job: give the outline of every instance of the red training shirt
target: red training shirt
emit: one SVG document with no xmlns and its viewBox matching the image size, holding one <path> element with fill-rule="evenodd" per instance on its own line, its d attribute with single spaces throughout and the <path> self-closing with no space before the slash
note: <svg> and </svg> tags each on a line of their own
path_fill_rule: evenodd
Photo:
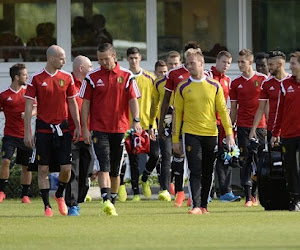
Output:
<svg viewBox="0 0 300 250">
<path fill-rule="evenodd" d="M 79 96 L 90 101 L 90 126 L 92 131 L 98 131 L 110 133 L 124 133 L 130 128 L 129 117 L 129 100 L 135 98 L 139 98 L 140 95 L 138 87 L 132 73 L 128 70 L 120 66 L 116 62 L 116 67 L 110 71 L 101 67 L 92 71 L 87 74 L 86 78 L 83 82 L 80 91 Z"/>
<path fill-rule="evenodd" d="M 231 79 L 226 75 L 223 73 L 219 73 L 216 68 L 215 66 L 212 66 L 210 70 L 206 70 L 204 71 L 205 75 L 214 79 L 218 81 L 220 84 L 222 88 L 224 93 L 225 101 L 227 102 L 229 95 Z M 219 125 L 221 124 L 221 120 L 219 115 L 217 113 L 217 125 Z"/>
<path fill-rule="evenodd" d="M 27 90 L 24 97 L 31 99 L 37 98 L 37 118 L 48 124 L 59 124 L 68 118 L 68 113 L 67 98 L 72 98 L 77 95 L 76 91 L 74 87 L 74 83 L 72 75 L 62 70 L 57 70 L 55 74 L 52 75 L 43 69 L 39 72 L 34 74 L 29 78 L 27 86 Z"/>
<path fill-rule="evenodd" d="M 260 95 L 259 100 L 269 100 L 269 115 L 267 123 L 267 129 L 268 131 L 272 131 L 274 125 L 275 117 L 277 110 L 277 109 L 279 102 L 279 98 L 281 90 L 281 89 L 280 85 L 282 81 L 290 77 L 292 75 L 288 74 L 284 79 L 280 80 L 279 80 L 273 76 L 271 76 L 262 83 Z"/>
<path fill-rule="evenodd" d="M 247 78 L 241 75 L 232 81 L 229 94 L 231 101 L 237 101 L 238 106 L 237 123 L 237 127 L 246 127 L 251 128 L 253 124 L 254 118 L 259 105 L 259 98 L 261 87 L 262 82 L 266 79 L 265 75 L 254 71 L 253 77 Z M 264 115 L 257 128 L 265 128 L 265 117 Z"/>
<path fill-rule="evenodd" d="M 165 85 L 165 89 L 170 92 L 175 91 L 178 85 L 178 84 L 184 80 L 188 79 L 189 75 L 190 76 L 189 72 L 185 67 L 183 63 L 181 66 L 175 68 L 170 70 L 167 75 L 167 80 Z"/>
<path fill-rule="evenodd" d="M 74 87 L 77 93 L 79 93 L 82 83 L 82 82 L 75 77 L 73 73 L 71 73 L 73 77 L 74 81 Z M 72 135 L 74 134 L 75 126 L 75 124 L 72 117 L 69 112 L 68 118 L 69 128 Z M 76 100 L 78 107 L 80 118 L 81 116 L 81 111 L 82 107 L 83 99 L 78 96 L 80 95 L 77 95 L 76 98 Z M 83 141 L 82 132 L 81 130 L 81 134 L 80 141 Z M 88 128 L 90 128 L 90 123 L 88 119 Z"/>
<path fill-rule="evenodd" d="M 281 82 L 281 93 L 279 101 L 279 106 L 275 115 L 275 120 L 274 129 L 272 132 L 272 136 L 280 136 L 280 128 L 281 130 L 281 138 L 292 138 L 300 136 L 300 116 L 298 115 L 300 104 L 300 83 L 297 83 L 295 77 L 293 76 Z"/>
<path fill-rule="evenodd" d="M 19 138 L 24 138 L 24 121 L 22 118 L 22 113 L 24 112 L 25 108 L 25 102 L 24 95 L 26 90 L 26 86 L 20 88 L 17 92 L 11 88 L 10 87 L 0 93 L 0 109 L 3 110 L 5 117 L 5 122 L 4 135 L 7 136 L 11 136 Z"/>
</svg>

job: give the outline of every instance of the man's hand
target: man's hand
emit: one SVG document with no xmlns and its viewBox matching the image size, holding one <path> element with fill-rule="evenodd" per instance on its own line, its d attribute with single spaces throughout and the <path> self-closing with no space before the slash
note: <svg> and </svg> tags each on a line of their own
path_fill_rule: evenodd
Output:
<svg viewBox="0 0 300 250">
<path fill-rule="evenodd" d="M 34 145 L 34 139 L 31 134 L 25 134 L 24 137 L 24 144 L 28 147 L 32 149 L 33 149 Z"/>
<path fill-rule="evenodd" d="M 181 155 L 183 154 L 182 145 L 181 143 L 173 143 L 173 150 L 176 154 Z"/>
<path fill-rule="evenodd" d="M 257 138 L 256 131 L 255 129 L 251 129 L 250 133 L 249 134 L 249 139 L 256 138 Z"/>
<path fill-rule="evenodd" d="M 270 144 L 271 142 L 271 147 L 273 147 L 277 145 L 278 145 L 278 144 L 280 141 L 280 137 L 276 137 L 272 136 L 271 139 Z"/>
<path fill-rule="evenodd" d="M 91 134 L 89 130 L 85 128 L 84 130 L 83 128 L 83 135 L 84 143 L 91 145 Z M 75 132 L 74 130 L 74 134 L 75 136 Z"/>
<path fill-rule="evenodd" d="M 75 128 L 74 130 L 73 141 L 74 139 L 76 144 L 80 139 L 81 133 L 81 128 Z"/>
<path fill-rule="evenodd" d="M 156 137 L 155 130 L 151 128 L 150 130 L 149 128 L 149 136 L 152 141 L 156 141 Z"/>
<path fill-rule="evenodd" d="M 227 135 L 225 139 L 226 141 L 226 143 L 229 149 L 230 149 L 235 146 L 235 142 L 233 136 L 234 135 Z"/>
<path fill-rule="evenodd" d="M 134 122 L 133 120 L 132 126 L 131 126 L 134 130 L 136 133 L 141 134 L 142 132 L 142 128 L 140 124 L 140 122 Z"/>
</svg>

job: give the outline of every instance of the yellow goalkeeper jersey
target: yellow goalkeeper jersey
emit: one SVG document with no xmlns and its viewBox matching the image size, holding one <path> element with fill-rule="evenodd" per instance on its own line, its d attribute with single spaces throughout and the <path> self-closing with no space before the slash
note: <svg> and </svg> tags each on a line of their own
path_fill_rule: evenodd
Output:
<svg viewBox="0 0 300 250">
<path fill-rule="evenodd" d="M 155 78 L 153 74 L 143 69 L 141 69 L 141 70 L 138 74 L 134 74 L 141 96 L 138 100 L 139 108 L 139 113 L 140 123 L 141 127 L 145 130 L 149 130 L 150 115 L 151 101 L 152 97 L 152 93 L 154 85 L 154 80 Z M 130 119 L 132 122 L 132 118 L 130 115 Z"/>
<path fill-rule="evenodd" d="M 172 137 L 173 143 L 179 143 L 180 129 L 182 124 L 182 133 L 187 133 L 195 135 L 208 136 L 217 136 L 218 134 L 216 119 L 216 112 L 218 112 L 221 118 L 222 124 L 225 130 L 226 135 L 232 134 L 232 128 L 222 88 L 219 82 L 211 78 L 205 77 L 199 80 L 193 79 L 191 76 L 179 84 L 176 90 L 174 104 L 175 114 L 173 126 L 173 135 Z"/>
<path fill-rule="evenodd" d="M 167 80 L 166 76 L 164 76 L 159 78 L 158 78 L 155 80 L 153 89 L 152 94 L 152 106 L 154 109 L 154 116 L 152 117 L 150 117 L 150 125 L 152 125 L 156 123 L 154 122 L 157 117 L 158 121 L 160 117 L 160 112 L 161 108 L 165 93 L 165 88 L 166 80 Z M 174 93 L 173 91 L 170 100 L 170 105 L 173 105 L 174 99 Z"/>
</svg>

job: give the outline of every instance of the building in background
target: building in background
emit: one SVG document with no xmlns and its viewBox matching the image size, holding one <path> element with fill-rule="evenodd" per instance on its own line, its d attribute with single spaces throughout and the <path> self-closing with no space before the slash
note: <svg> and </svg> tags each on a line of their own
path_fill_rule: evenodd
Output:
<svg viewBox="0 0 300 250">
<path fill-rule="evenodd" d="M 233 64 L 228 73 L 231 77 L 239 74 L 236 62 L 238 52 L 243 48 L 249 48 L 256 53 L 261 51 L 278 50 L 288 53 L 299 49 L 300 39 L 300 0 L 294 0 L 153 0 L 28 0 L 0 0 L 0 23 L 5 23 L 7 27 L 0 25 L 0 88 L 4 88 L 9 79 L 7 68 L 16 62 L 25 61 L 30 74 L 40 68 L 40 62 L 45 60 L 45 56 L 38 56 L 44 53 L 47 46 L 56 43 L 65 49 L 67 57 L 67 63 L 64 70 L 71 70 L 72 60 L 78 53 L 83 54 L 95 60 L 97 41 L 107 41 L 112 40 L 118 52 L 120 64 L 126 67 L 126 49 L 131 46 L 139 47 L 143 56 L 142 68 L 153 70 L 155 62 L 159 59 L 164 59 L 168 51 L 177 50 L 182 53 L 182 49 L 185 43 L 191 40 L 195 40 L 201 45 L 207 65 L 215 62 L 215 57 L 220 50 L 227 49 L 233 56 Z M 19 39 L 17 44 L 12 43 L 13 38 Z M 94 61 L 95 67 L 98 62 Z M 22 41 L 23 45 L 18 42 Z"/>
</svg>

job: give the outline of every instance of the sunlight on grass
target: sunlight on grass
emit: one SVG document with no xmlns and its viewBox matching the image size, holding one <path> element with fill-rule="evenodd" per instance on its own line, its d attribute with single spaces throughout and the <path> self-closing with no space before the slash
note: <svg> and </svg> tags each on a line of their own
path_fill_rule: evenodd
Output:
<svg viewBox="0 0 300 250">
<path fill-rule="evenodd" d="M 101 214 L 101 203 L 97 201 L 81 204 L 81 217 L 60 216 L 55 201 L 51 200 L 54 211 L 54 218 L 43 218 L 43 207 L 41 199 L 33 199 L 33 204 L 21 204 L 19 200 L 6 200 L 0 205 L 0 243 L 1 249 L 201 249 L 211 248 L 224 249 L 256 248 L 263 249 L 268 248 L 272 249 L 299 248 L 300 244 L 299 236 L 300 228 L 300 214 L 286 211 L 273 211 L 265 212 L 261 206 L 248 208 L 243 207 L 243 202 L 231 203 L 221 203 L 216 200 L 209 206 L 210 215 L 188 215 L 188 207 L 177 208 L 173 207 L 173 202 L 149 201 L 117 203 L 116 207 L 119 217 L 109 217 Z"/>
</svg>

